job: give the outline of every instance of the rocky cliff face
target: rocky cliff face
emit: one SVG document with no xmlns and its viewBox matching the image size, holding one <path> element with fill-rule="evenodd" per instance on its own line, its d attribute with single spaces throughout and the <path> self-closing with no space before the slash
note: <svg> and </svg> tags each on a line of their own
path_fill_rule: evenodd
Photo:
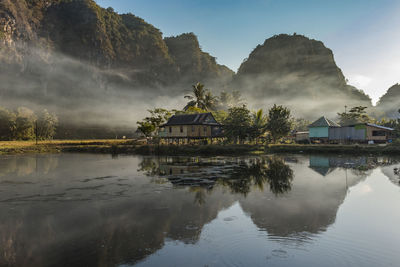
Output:
<svg viewBox="0 0 400 267">
<path fill-rule="evenodd" d="M 183 38 L 168 38 L 164 40 L 161 32 L 150 24 L 132 14 L 118 14 L 111 8 L 103 9 L 92 0 L 0 0 L 0 106 L 11 108 L 25 104 L 31 108 L 40 108 L 45 107 L 67 117 L 84 121 L 91 119 L 98 123 L 102 118 L 105 124 L 111 122 L 116 123 L 121 114 L 137 114 L 138 110 L 144 111 L 156 105 L 161 105 L 154 98 L 161 97 L 179 97 L 197 81 L 221 87 L 225 81 L 222 76 L 232 78 L 233 72 L 227 68 L 217 64 L 214 58 L 201 50 L 196 36 L 190 36 L 195 46 L 188 46 Z M 143 114 L 132 116 L 123 116 L 133 125 Z M 199 55 L 186 59 L 187 53 Z"/>
<path fill-rule="evenodd" d="M 340 69 L 336 66 L 332 52 L 320 42 L 298 35 L 280 35 L 272 37 L 256 48 L 242 65 L 236 75 L 228 68 L 217 63 L 215 58 L 201 50 L 197 37 L 191 33 L 163 39 L 162 33 L 155 27 L 132 14 L 118 14 L 111 8 L 105 9 L 100 7 L 92 0 L 0 0 L 0 105 L 9 106 L 13 104 L 53 108 L 63 114 L 78 112 L 68 116 L 88 120 L 82 114 L 110 121 L 112 117 L 95 115 L 106 110 L 135 113 L 132 108 L 144 110 L 158 104 L 152 102 L 154 98 L 162 96 L 179 97 L 198 80 L 216 91 L 226 87 L 240 90 L 252 106 L 266 108 L 274 103 L 288 105 L 298 114 L 313 119 L 316 114 L 335 115 L 344 106 L 371 105 L 369 97 L 354 87 L 348 86 Z M 94 111 L 93 107 L 99 107 L 99 111 Z"/>
<path fill-rule="evenodd" d="M 203 52 L 200 47 L 199 41 L 194 33 L 188 33 L 173 37 L 165 38 L 165 41 L 168 47 L 169 52 L 179 69 L 180 75 L 184 81 L 194 82 L 207 80 L 215 84 L 228 81 L 232 79 L 234 72 L 225 66 L 216 63 L 216 58 L 207 53 Z"/>
<path fill-rule="evenodd" d="M 183 76 L 190 72 L 193 78 L 188 80 L 193 83 L 195 78 L 219 77 L 221 70 L 225 70 L 228 74 L 233 75 L 226 67 L 219 66 L 211 56 L 201 51 L 196 36 L 190 35 L 198 47 L 188 47 L 196 50 L 190 52 L 200 54 L 199 58 L 191 57 L 188 63 L 194 66 L 200 64 L 202 68 L 193 68 L 189 71 L 185 70 L 187 62 L 182 65 L 182 61 L 174 61 L 181 59 L 183 55 L 178 55 L 176 47 L 185 47 L 184 38 L 176 38 L 173 43 L 172 38 L 164 40 L 160 31 L 150 24 L 132 14 L 118 14 L 111 8 L 105 9 L 100 7 L 92 0 L 0 0 L 0 52 L 3 58 L 7 57 L 8 62 L 14 60 L 22 62 L 25 56 L 30 56 L 27 50 L 27 46 L 49 53 L 56 53 L 64 55 L 101 69 L 110 70 L 117 70 L 130 79 L 137 85 L 153 87 L 170 85 L 182 81 Z M 170 53 L 166 40 L 170 43 L 174 52 Z"/>
<path fill-rule="evenodd" d="M 266 40 L 264 44 L 256 47 L 249 57 L 240 67 L 234 81 L 234 85 L 238 88 L 247 88 L 249 96 L 259 100 L 259 105 L 265 104 L 269 105 L 273 103 L 287 104 L 299 113 L 308 117 L 312 117 L 315 108 L 327 115 L 333 115 L 342 109 L 341 104 L 350 106 L 359 104 L 371 106 L 371 99 L 361 91 L 348 85 L 342 72 L 336 65 L 332 51 L 325 47 L 323 43 L 300 35 L 289 35 L 281 34 Z"/>
</svg>

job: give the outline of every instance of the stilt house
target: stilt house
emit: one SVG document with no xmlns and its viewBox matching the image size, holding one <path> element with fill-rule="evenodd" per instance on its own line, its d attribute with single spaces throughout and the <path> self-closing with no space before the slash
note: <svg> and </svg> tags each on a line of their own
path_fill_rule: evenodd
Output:
<svg viewBox="0 0 400 267">
<path fill-rule="evenodd" d="M 175 115 L 170 118 L 167 123 L 161 126 L 159 133 L 159 137 L 165 139 L 182 140 L 198 139 L 215 138 L 222 137 L 222 125 L 216 121 L 212 113 L 203 113 L 199 114 L 195 114 Z"/>
</svg>

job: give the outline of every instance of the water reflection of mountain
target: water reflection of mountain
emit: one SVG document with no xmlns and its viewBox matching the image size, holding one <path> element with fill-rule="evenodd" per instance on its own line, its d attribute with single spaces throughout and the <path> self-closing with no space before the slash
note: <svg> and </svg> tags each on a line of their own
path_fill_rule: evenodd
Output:
<svg viewBox="0 0 400 267">
<path fill-rule="evenodd" d="M 333 170 L 330 176 L 323 178 L 317 173 L 307 167 L 308 161 L 302 161 L 297 164 L 291 164 L 290 167 L 294 170 L 295 176 L 293 180 L 292 190 L 283 197 L 276 198 L 270 191 L 255 191 L 246 198 L 239 200 L 243 210 L 249 214 L 254 222 L 259 228 L 264 229 L 272 236 L 304 235 L 306 233 L 317 233 L 324 230 L 335 221 L 337 211 L 339 207 L 343 202 L 346 196 L 348 188 L 358 183 L 363 178 L 353 174 L 348 175 L 347 183 L 344 171 Z"/>
<path fill-rule="evenodd" d="M 120 158 L 116 160 L 102 156 L 84 155 L 79 155 L 79 160 L 76 160 L 77 155 L 61 155 L 58 168 L 47 175 L 42 175 L 44 183 L 24 184 L 20 194 L 7 183 L 0 186 L 1 191 L 8 189 L 20 197 L 12 199 L 2 198 L 0 205 L 1 211 L 8 211 L 0 213 L 0 266 L 115 266 L 125 263 L 133 264 L 162 247 L 166 239 L 178 240 L 187 243 L 195 243 L 203 226 L 215 218 L 220 210 L 229 207 L 234 201 L 232 196 L 223 193 L 217 189 L 207 196 L 207 201 L 200 205 L 193 201 L 193 193 L 185 189 L 175 189 L 159 184 L 149 183 L 148 178 L 137 174 L 134 166 L 138 165 L 137 158 Z M 51 176 L 57 194 L 57 198 L 48 183 Z M 70 176 L 65 176 L 65 168 L 71 168 Z M 40 195 L 53 195 L 53 198 L 41 198 Z M 126 193 L 115 194 L 122 189 L 126 190 Z M 117 183 L 125 185 L 120 188 L 116 187 Z M 8 180 L 13 177 L 2 177 Z M 103 198 L 107 192 L 109 197 Z M 87 195 L 87 200 L 81 197 Z"/>
<path fill-rule="evenodd" d="M 264 229 L 271 235 L 276 236 L 288 236 L 297 235 L 304 239 L 304 234 L 316 233 L 326 230 L 328 226 L 334 223 L 338 209 L 345 199 L 349 188 L 355 185 L 367 177 L 372 171 L 375 168 L 392 164 L 393 159 L 389 158 L 366 157 L 314 156 L 308 158 L 300 157 L 296 164 L 289 163 L 295 174 L 293 181 L 292 190 L 283 197 L 279 198 L 275 197 L 270 191 L 254 191 L 245 198 L 240 200 L 243 210 L 249 214 L 254 222 L 259 228 Z"/>
<path fill-rule="evenodd" d="M 384 175 L 394 184 L 398 186 L 400 186 L 400 164 L 396 163 L 390 165 L 382 167 L 381 169 Z"/>
<path fill-rule="evenodd" d="M 281 158 L 268 156 L 203 158 L 197 157 L 121 157 L 114 159 L 106 155 L 74 154 L 58 154 L 60 155 L 19 157 L 11 158 L 8 163 L 0 162 L 7 171 L 1 169 L 0 182 L 0 266 L 114 266 L 137 263 L 164 246 L 165 240 L 174 240 L 190 244 L 196 243 L 205 224 L 215 219 L 220 211 L 239 201 L 242 208 L 258 228 L 267 231 L 272 238 L 296 236 L 293 240 L 304 241 L 312 234 L 324 230 L 335 221 L 337 210 L 344 201 L 349 187 L 354 186 L 368 175 L 369 169 L 362 166 L 369 162 L 383 163 L 381 159 L 361 160 L 362 165 L 353 164 L 351 170 L 341 166 L 350 166 L 349 161 L 341 164 L 342 159 L 328 159 L 328 167 L 333 169 L 328 175 L 322 176 L 309 167 L 317 162 L 327 162 L 326 159 L 312 159 L 302 156 Z M 378 166 L 372 163 L 365 166 Z M 20 181 L 15 184 L 8 181 Z"/>
<path fill-rule="evenodd" d="M 209 179 L 213 186 L 218 185 L 229 189 L 231 193 L 240 195 L 240 203 L 243 209 L 258 227 L 265 230 L 272 235 L 281 236 L 286 236 L 305 232 L 310 233 L 317 233 L 324 230 L 335 221 L 337 211 L 347 195 L 348 188 L 353 186 L 367 176 L 368 168 L 359 172 L 358 167 L 366 166 L 366 162 L 375 162 L 364 158 L 347 158 L 321 157 L 313 156 L 309 158 L 299 157 L 288 157 L 284 160 L 278 157 L 261 157 L 239 158 L 221 158 L 217 161 L 209 161 L 200 159 L 192 160 L 198 163 L 195 168 L 191 167 L 191 163 L 186 163 L 171 158 L 160 163 L 160 173 L 173 183 L 177 180 L 181 181 L 181 185 L 188 185 L 192 187 L 201 186 L 205 178 Z M 329 168 L 331 176 L 323 178 L 320 172 L 311 171 L 323 168 Z M 342 166 L 353 170 L 341 169 Z M 372 163 L 368 166 L 376 166 Z M 326 175 L 329 172 L 322 172 Z M 149 164 L 153 166 L 158 164 Z"/>
</svg>

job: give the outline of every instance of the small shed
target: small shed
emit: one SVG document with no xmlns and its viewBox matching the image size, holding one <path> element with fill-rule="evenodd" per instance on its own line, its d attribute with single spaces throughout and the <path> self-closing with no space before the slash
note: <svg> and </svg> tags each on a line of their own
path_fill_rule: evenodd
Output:
<svg viewBox="0 0 400 267">
<path fill-rule="evenodd" d="M 338 128 L 341 126 L 340 125 L 333 121 L 323 116 L 308 126 L 309 128 L 309 137 L 311 142 L 322 142 L 324 143 L 329 141 L 329 130 L 332 128 Z"/>
<path fill-rule="evenodd" d="M 307 131 L 301 131 L 303 132 L 297 131 L 299 132 L 295 132 L 294 135 L 295 141 L 298 143 L 304 143 L 309 141 L 309 132 Z"/>
</svg>

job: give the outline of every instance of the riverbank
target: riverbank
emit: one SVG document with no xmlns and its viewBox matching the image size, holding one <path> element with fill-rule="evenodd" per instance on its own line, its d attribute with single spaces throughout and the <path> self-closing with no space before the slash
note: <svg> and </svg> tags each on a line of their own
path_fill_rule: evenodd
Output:
<svg viewBox="0 0 400 267">
<path fill-rule="evenodd" d="M 325 145 L 317 144 L 319 145 L 304 144 L 292 144 L 282 145 L 279 144 L 275 145 L 268 145 L 264 148 L 266 153 L 307 153 L 311 154 L 320 153 L 327 153 L 350 154 L 372 154 L 376 155 L 385 154 L 400 154 L 400 146 L 398 145 L 341 145 Z"/>
<path fill-rule="evenodd" d="M 307 153 L 311 154 L 324 153 L 353 154 L 371 154 L 375 155 L 386 154 L 396 154 L 400 155 L 400 145 L 318 145 L 282 144 L 262 146 L 263 145 L 165 145 L 148 145 L 138 141 L 130 140 L 61 140 L 59 141 L 42 141 L 37 144 L 29 141 L 23 142 L 0 142 L 0 155 L 34 153 L 48 153 L 71 152 L 94 153 L 123 154 L 136 154 L 149 155 L 153 154 L 176 155 L 238 155 L 268 153 Z"/>
<path fill-rule="evenodd" d="M 169 145 L 148 145 L 138 141 L 130 140 L 73 140 L 63 141 L 59 141 L 44 141 L 36 143 L 28 141 L 0 142 L 0 155 L 34 153 L 50 153 L 71 152 L 94 153 L 123 154 L 136 154 L 149 155 L 153 154 L 176 155 L 238 155 L 254 153 L 264 153 L 264 146 L 256 145 Z"/>
</svg>

